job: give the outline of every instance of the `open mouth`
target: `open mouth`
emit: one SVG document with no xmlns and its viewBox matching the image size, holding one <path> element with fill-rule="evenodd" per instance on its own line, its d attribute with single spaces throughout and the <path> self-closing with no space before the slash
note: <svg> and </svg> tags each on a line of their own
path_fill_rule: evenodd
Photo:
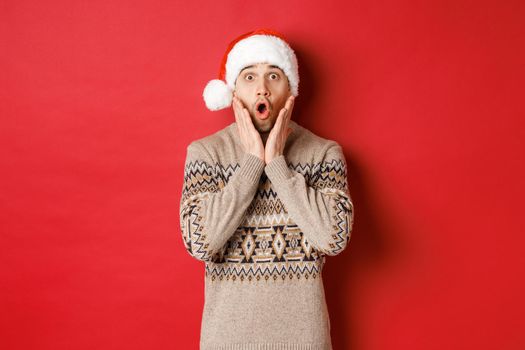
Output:
<svg viewBox="0 0 525 350">
<path fill-rule="evenodd" d="M 269 107 L 267 102 L 265 101 L 259 101 L 256 106 L 257 116 L 261 119 L 265 119 L 268 117 L 269 113 Z"/>
</svg>

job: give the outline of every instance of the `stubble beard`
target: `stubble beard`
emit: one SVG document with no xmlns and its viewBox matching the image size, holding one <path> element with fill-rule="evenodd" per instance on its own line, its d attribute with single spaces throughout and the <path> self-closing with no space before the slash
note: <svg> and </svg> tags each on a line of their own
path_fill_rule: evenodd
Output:
<svg viewBox="0 0 525 350">
<path fill-rule="evenodd" d="M 257 129 L 259 133 L 269 133 L 273 127 L 274 126 L 270 124 L 266 124 L 261 126 L 256 126 L 256 130 Z"/>
<path fill-rule="evenodd" d="M 257 118 L 252 115 L 251 118 L 252 118 L 252 122 L 257 131 L 262 134 L 263 133 L 269 133 L 273 127 L 275 123 L 274 122 L 270 122 L 272 118 L 272 116 L 270 116 L 259 124 L 260 123 Z"/>
</svg>

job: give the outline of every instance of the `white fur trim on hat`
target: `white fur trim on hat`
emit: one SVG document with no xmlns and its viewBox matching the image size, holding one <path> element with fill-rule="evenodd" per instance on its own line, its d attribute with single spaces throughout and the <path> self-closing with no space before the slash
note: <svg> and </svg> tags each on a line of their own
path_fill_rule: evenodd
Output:
<svg viewBox="0 0 525 350">
<path fill-rule="evenodd" d="M 222 80 L 218 79 L 214 79 L 208 82 L 203 92 L 204 101 L 208 109 L 214 111 L 222 109 L 230 106 L 233 98 L 233 93 L 229 86 Z"/>
</svg>

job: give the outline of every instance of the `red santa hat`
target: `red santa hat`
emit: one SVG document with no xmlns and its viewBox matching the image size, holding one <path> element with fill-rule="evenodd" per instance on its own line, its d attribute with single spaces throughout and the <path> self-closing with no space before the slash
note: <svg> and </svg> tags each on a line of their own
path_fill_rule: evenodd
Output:
<svg viewBox="0 0 525 350">
<path fill-rule="evenodd" d="M 288 78 L 292 95 L 296 97 L 298 93 L 299 76 L 298 71 L 298 64 L 296 56 L 293 50 L 285 41 L 280 33 L 270 29 L 259 29 L 241 35 L 229 44 L 222 60 L 218 79 L 210 80 L 205 87 L 203 93 L 203 97 L 207 108 L 213 111 L 219 110 L 231 106 L 236 79 L 242 69 L 250 65 L 260 63 L 266 63 L 278 66 Z"/>
</svg>

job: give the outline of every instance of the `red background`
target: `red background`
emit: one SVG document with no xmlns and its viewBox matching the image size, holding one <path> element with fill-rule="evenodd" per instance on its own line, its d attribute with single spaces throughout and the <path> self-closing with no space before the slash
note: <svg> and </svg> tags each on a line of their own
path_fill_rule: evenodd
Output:
<svg viewBox="0 0 525 350">
<path fill-rule="evenodd" d="M 209 112 L 201 99 L 205 82 L 216 77 L 225 47 L 235 36 L 261 26 L 282 31 L 299 56 L 301 83 L 292 119 L 321 136 L 336 140 L 343 146 L 349 167 L 349 180 L 356 213 L 352 241 L 344 253 L 327 259 L 324 276 L 335 349 L 524 349 L 525 282 L 524 229 L 523 109 L 525 9 L 524 1 L 330 1 L 202 2 L 156 1 L 8 1 L 0 5 L 1 54 L 0 147 L 0 349 L 197 349 L 204 292 L 204 265 L 183 250 L 178 214 L 186 147 L 191 141 L 217 131 L 234 120 L 231 110 Z"/>
</svg>

